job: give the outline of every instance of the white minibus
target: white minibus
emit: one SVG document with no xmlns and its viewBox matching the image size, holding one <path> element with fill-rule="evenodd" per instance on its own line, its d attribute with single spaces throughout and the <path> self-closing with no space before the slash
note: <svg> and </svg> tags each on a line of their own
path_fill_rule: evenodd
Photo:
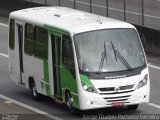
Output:
<svg viewBox="0 0 160 120">
<path fill-rule="evenodd" d="M 150 85 L 149 72 L 145 55 L 139 35 L 135 27 L 128 23 L 89 13 L 65 7 L 38 7 L 34 8 L 30 8 L 16 11 L 10 14 L 9 27 L 9 66 L 10 76 L 16 83 L 25 87 L 31 90 L 34 99 L 38 100 L 42 94 L 52 98 L 58 102 L 66 104 L 71 113 L 74 113 L 77 109 L 82 110 L 94 109 L 110 107 L 125 106 L 129 109 L 136 110 L 139 104 L 149 102 L 150 94 Z"/>
</svg>

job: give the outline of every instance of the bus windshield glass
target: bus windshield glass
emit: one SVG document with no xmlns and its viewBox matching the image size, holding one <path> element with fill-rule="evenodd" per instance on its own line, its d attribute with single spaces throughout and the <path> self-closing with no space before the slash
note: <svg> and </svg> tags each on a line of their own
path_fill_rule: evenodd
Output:
<svg viewBox="0 0 160 120">
<path fill-rule="evenodd" d="M 92 31 L 78 34 L 74 35 L 74 39 L 77 57 L 79 68 L 81 71 L 86 72 L 111 72 L 120 71 L 131 70 L 137 68 L 142 67 L 146 64 L 144 55 L 140 40 L 136 31 L 137 30 L 125 28 L 127 29 L 109 29 Z"/>
</svg>

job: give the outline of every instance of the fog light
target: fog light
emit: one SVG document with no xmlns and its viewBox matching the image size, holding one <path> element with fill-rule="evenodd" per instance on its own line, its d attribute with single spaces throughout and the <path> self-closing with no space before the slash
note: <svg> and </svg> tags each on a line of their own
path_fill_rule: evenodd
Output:
<svg viewBox="0 0 160 120">
<path fill-rule="evenodd" d="M 139 97 L 142 99 L 146 98 L 146 95 L 144 95 Z"/>
</svg>

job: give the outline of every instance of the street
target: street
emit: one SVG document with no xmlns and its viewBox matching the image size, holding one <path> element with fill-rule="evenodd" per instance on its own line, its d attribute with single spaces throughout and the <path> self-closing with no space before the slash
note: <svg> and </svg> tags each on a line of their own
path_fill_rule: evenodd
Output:
<svg viewBox="0 0 160 120">
<path fill-rule="evenodd" d="M 151 95 L 150 104 L 144 104 L 140 105 L 137 111 L 129 111 L 125 108 L 108 108 L 104 109 L 92 110 L 80 112 L 80 114 L 74 116 L 70 114 L 67 110 L 66 106 L 55 103 L 52 99 L 46 98 L 45 98 L 41 101 L 38 102 L 33 100 L 30 91 L 20 86 L 18 86 L 9 78 L 8 59 L 8 32 L 7 22 L 8 20 L 9 19 L 0 17 L 0 94 L 1 94 L 8 97 L 37 109 L 43 111 L 47 113 L 55 116 L 62 119 L 74 120 L 77 119 L 85 119 L 85 117 L 93 115 L 112 115 L 116 116 L 123 115 L 130 115 L 149 114 L 160 114 L 160 94 L 159 90 L 160 80 L 159 81 L 160 75 L 160 67 L 149 67 L 151 83 Z M 150 63 L 153 64 L 155 63 Z"/>
</svg>

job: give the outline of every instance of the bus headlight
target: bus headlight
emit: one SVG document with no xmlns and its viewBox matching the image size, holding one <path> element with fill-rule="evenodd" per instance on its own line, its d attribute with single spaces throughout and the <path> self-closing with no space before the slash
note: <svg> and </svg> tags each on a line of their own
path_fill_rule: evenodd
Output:
<svg viewBox="0 0 160 120">
<path fill-rule="evenodd" d="M 137 89 L 138 89 L 146 85 L 148 81 L 148 75 L 144 75 L 146 76 L 138 83 Z"/>
<path fill-rule="evenodd" d="M 92 86 L 89 86 L 85 83 L 81 81 L 82 85 L 82 88 L 86 91 L 94 93 L 98 93 L 97 92 Z"/>
</svg>

